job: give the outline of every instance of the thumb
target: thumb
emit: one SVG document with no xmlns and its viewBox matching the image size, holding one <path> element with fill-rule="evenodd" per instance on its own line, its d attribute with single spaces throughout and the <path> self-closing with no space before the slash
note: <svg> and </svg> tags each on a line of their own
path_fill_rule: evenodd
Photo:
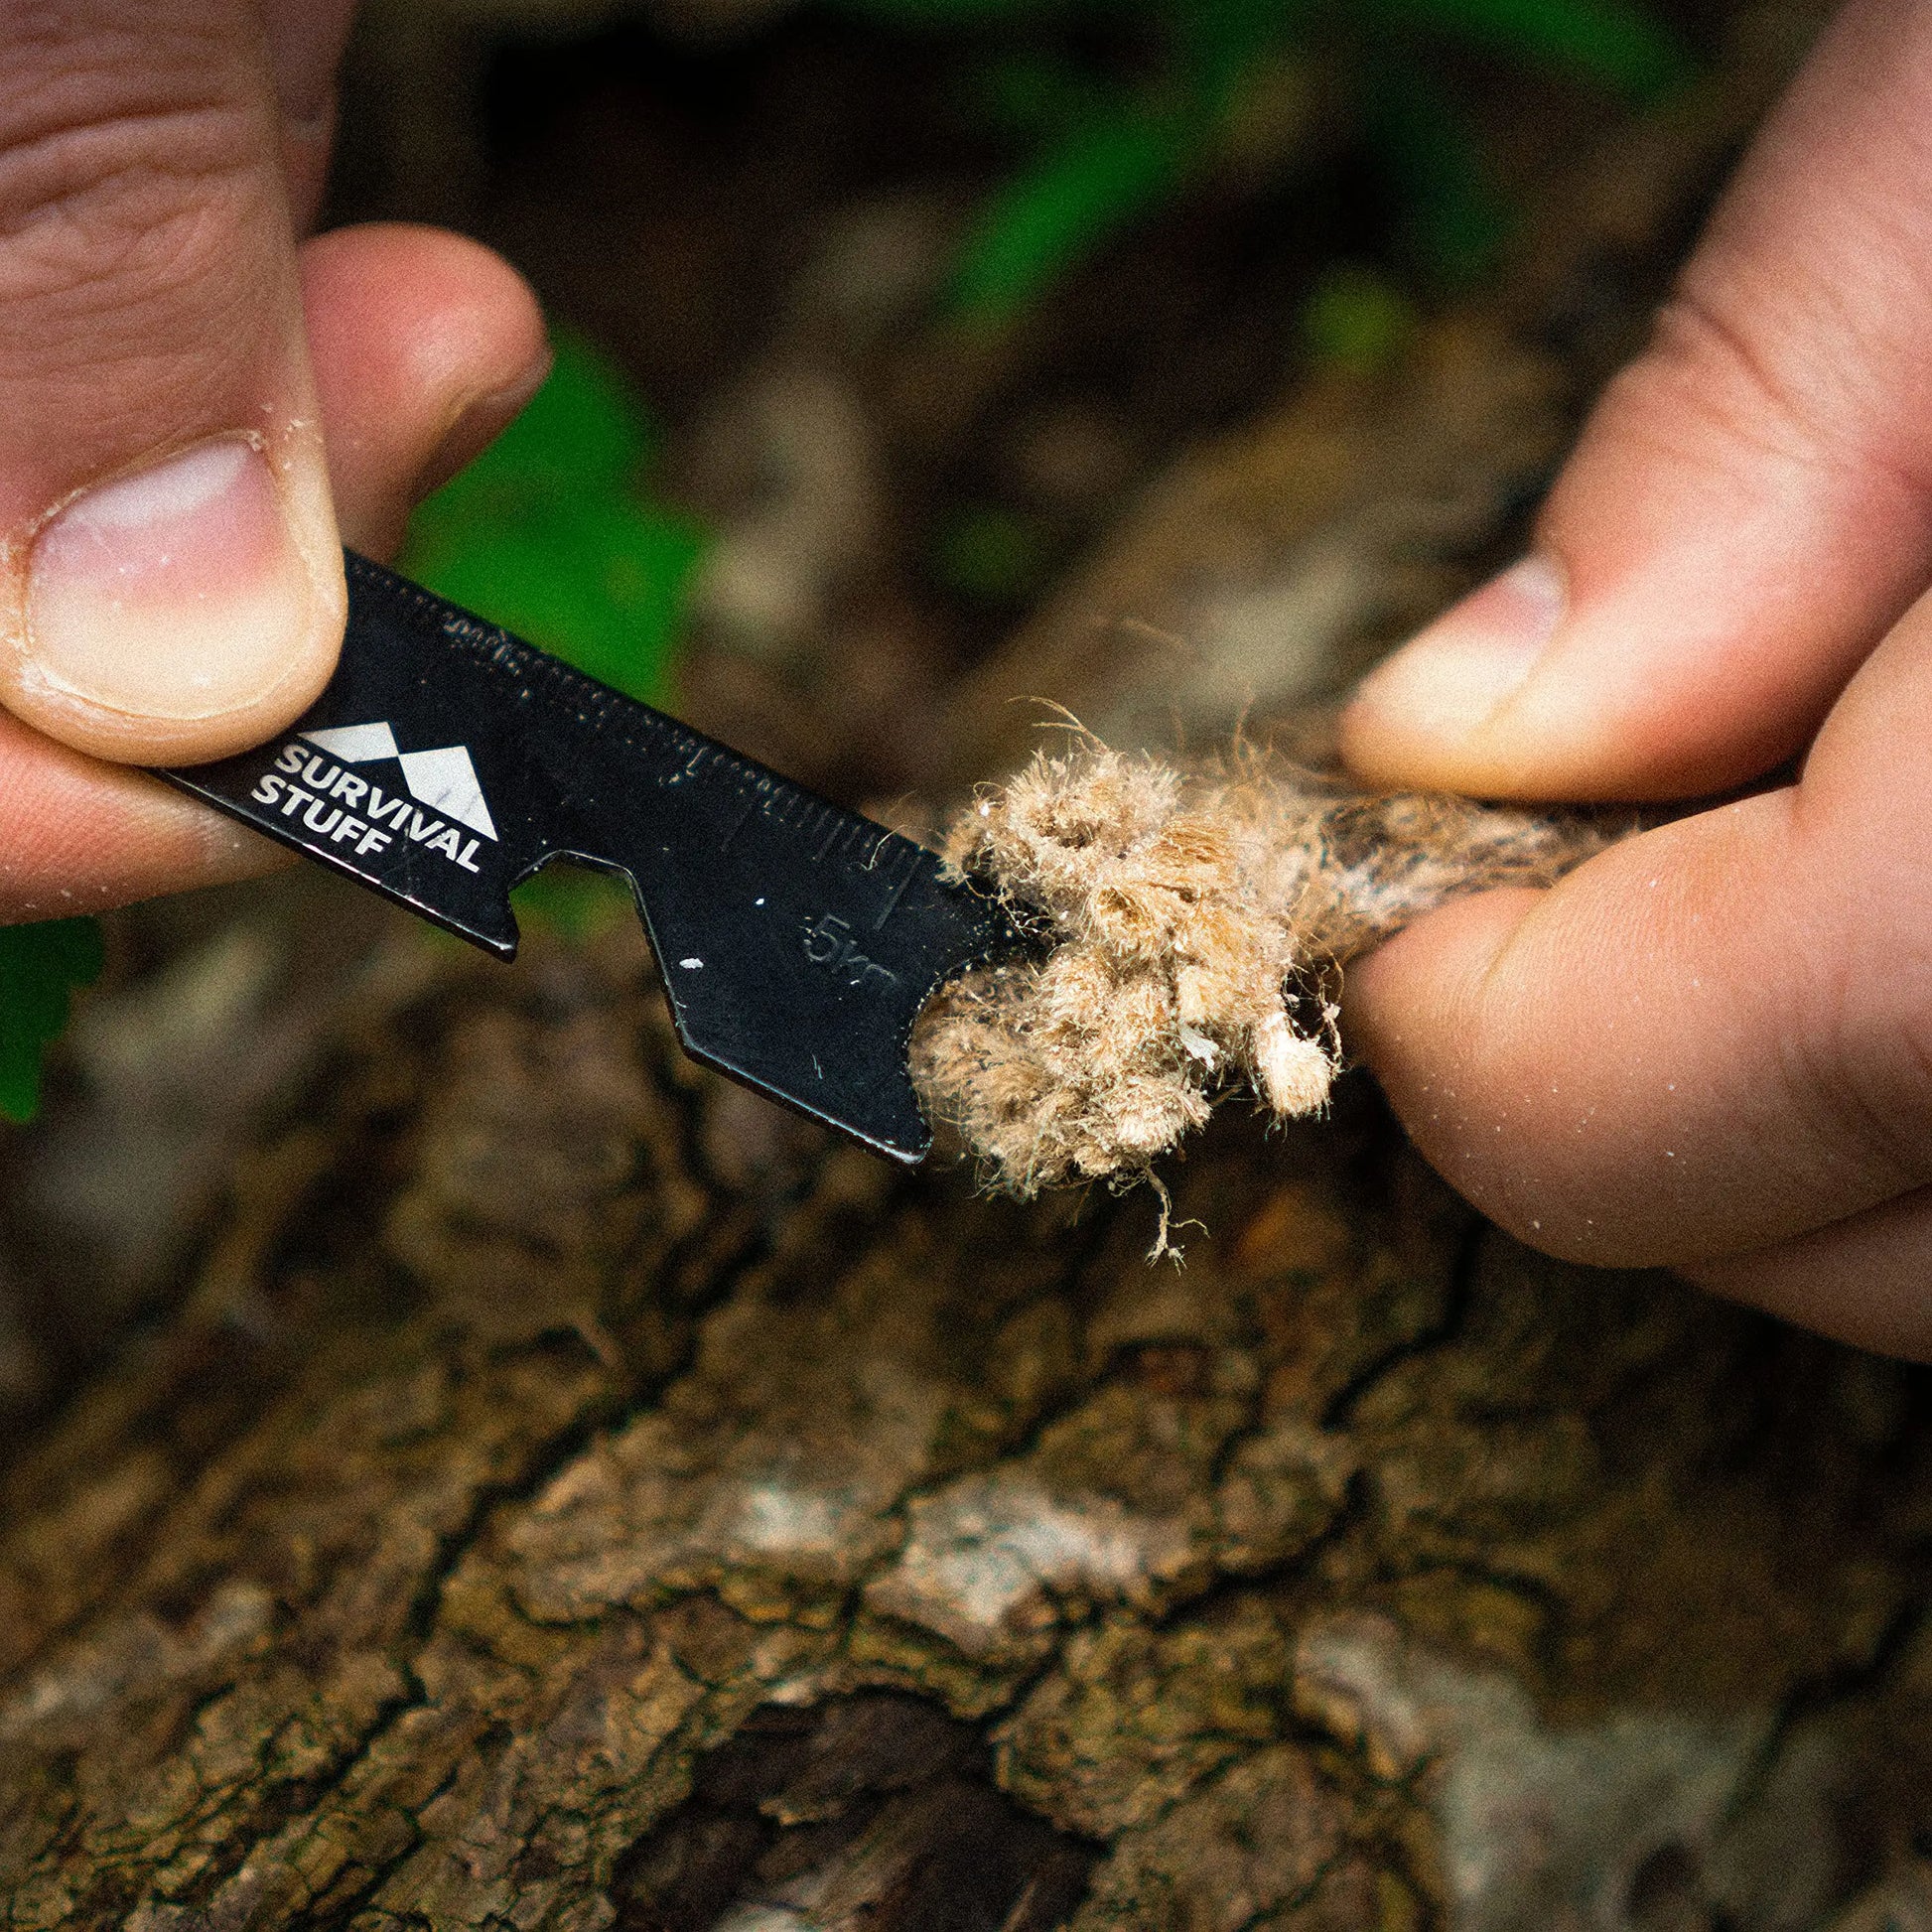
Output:
<svg viewBox="0 0 1932 1932">
<path fill-rule="evenodd" d="M 342 561 L 306 345 L 270 61 L 259 8 L 248 0 L 77 0 L 53 8 L 0 3 L 0 702 L 43 733 L 102 758 L 143 762 L 212 759 L 261 740 L 299 713 L 327 681 L 340 645 L 345 609 Z"/>
<path fill-rule="evenodd" d="M 1932 9 L 1911 0 L 1853 0 L 1759 138 L 1663 315 L 1650 347 L 1607 391 L 1540 518 L 1534 555 L 1447 616 L 1367 680 L 1343 721 L 1345 754 L 1378 782 L 1438 786 L 1498 796 L 1658 797 L 1712 791 L 1757 774 L 1806 744 L 1844 684 L 1932 574 Z"/>
</svg>

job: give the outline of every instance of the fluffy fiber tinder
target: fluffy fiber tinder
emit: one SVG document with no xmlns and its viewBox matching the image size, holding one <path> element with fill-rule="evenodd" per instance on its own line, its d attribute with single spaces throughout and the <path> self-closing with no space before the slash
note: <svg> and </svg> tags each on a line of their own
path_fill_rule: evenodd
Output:
<svg viewBox="0 0 1932 1932">
<path fill-rule="evenodd" d="M 995 890 L 1043 934 L 1043 953 L 966 975 L 934 1001 L 914 1036 L 913 1076 L 932 1118 L 955 1135 L 993 1185 L 1021 1196 L 1072 1182 L 1140 1179 L 1225 1097 L 1248 1091 L 1280 1119 L 1320 1112 L 1343 1060 L 1336 1025 L 1340 967 L 1449 897 L 1504 884 L 1548 884 L 1614 836 L 1602 823 L 1416 794 L 1372 796 L 1255 751 L 1194 768 L 1091 746 L 1035 760 L 1010 783 L 984 788 L 949 833 L 946 856 L 966 875 Z"/>
</svg>

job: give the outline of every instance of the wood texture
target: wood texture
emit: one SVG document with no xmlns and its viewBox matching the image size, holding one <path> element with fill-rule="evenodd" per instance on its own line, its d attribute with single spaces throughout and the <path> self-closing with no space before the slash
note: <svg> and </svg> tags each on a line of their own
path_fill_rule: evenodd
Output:
<svg viewBox="0 0 1932 1932">
<path fill-rule="evenodd" d="M 1178 1177 L 1176 1213 L 1198 1219 L 1184 1269 L 1146 1266 L 1146 1197 L 1020 1209 L 821 1144 L 677 1061 L 628 939 L 503 971 L 436 952 L 396 1003 L 367 1009 L 284 1133 L 249 1163 L 184 1311 L 97 1381 L 11 1474 L 5 1505 L 0 1874 L 13 1927 L 902 1927 L 1811 1926 L 1925 1833 L 1932 1650 L 1921 1616 L 1932 1458 L 1922 1378 L 1713 1303 L 1662 1279 L 1573 1271 L 1532 1258 L 1453 1203 L 1358 1090 L 1337 1122 L 1283 1136 L 1229 1119 Z"/>
</svg>

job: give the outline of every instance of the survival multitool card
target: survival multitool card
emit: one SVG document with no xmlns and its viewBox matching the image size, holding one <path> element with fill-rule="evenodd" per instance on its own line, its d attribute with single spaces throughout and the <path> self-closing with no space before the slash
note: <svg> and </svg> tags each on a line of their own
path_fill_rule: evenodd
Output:
<svg viewBox="0 0 1932 1932">
<path fill-rule="evenodd" d="M 993 900 L 944 878 L 938 856 L 865 818 L 841 809 L 354 554 L 347 556 L 349 615 L 341 665 L 317 704 L 282 737 L 241 757 L 160 774 L 251 826 L 506 960 L 518 946 L 509 890 L 552 859 L 564 858 L 627 876 L 665 985 L 680 1041 L 696 1058 L 902 1163 L 918 1162 L 931 1143 L 907 1074 L 907 1046 L 918 1010 L 943 981 L 1020 940 Z"/>
</svg>

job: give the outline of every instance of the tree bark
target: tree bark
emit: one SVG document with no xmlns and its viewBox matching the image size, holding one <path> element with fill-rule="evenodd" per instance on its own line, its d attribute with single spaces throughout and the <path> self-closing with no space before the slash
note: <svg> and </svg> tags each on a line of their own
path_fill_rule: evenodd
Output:
<svg viewBox="0 0 1932 1932">
<path fill-rule="evenodd" d="M 0 1878 L 10 1927 L 704 1928 L 1257 1930 L 1932 1927 L 1924 1767 L 1932 1740 L 1932 1423 L 1924 1376 L 1782 1328 L 1662 1279 L 1547 1263 L 1481 1223 L 1421 1167 L 1366 1086 L 1347 1087 L 1335 1120 L 1279 1134 L 1230 1114 L 1173 1173 L 1186 1267 L 1146 1264 L 1156 1208 L 1146 1193 L 1013 1206 L 946 1173 L 902 1178 L 697 1072 L 677 1056 L 633 931 L 573 948 L 538 939 L 512 972 L 397 931 L 331 1029 L 329 1045 L 202 1232 L 180 1296 L 83 1387 L 5 1472 L 0 1561 Z M 1176 533 L 1306 588 L 1316 527 L 1383 533 L 1356 563 L 1385 587 L 1336 631 L 1350 649 L 1417 598 L 1416 524 L 1387 510 L 1495 456 L 1425 576 L 1434 597 L 1509 528 L 1508 475 L 1549 456 L 1640 298 L 1615 297 L 1567 362 L 1529 329 L 1578 278 L 1552 274 L 1541 305 L 1431 327 L 1395 379 L 1291 404 L 1174 484 L 1097 568 L 1140 610 L 1207 580 Z M 1601 258 L 1624 222 L 1653 249 L 1748 115 L 1733 96 L 1706 106 L 1631 212 L 1577 223 Z M 1145 686 L 1041 632 L 964 704 L 960 776 L 1004 743 L 1007 693 L 1053 665 L 1061 694 Z M 1288 474 L 1310 482 L 1295 543 L 1265 535 Z M 1458 341 L 1530 375 L 1477 382 Z"/>
<path fill-rule="evenodd" d="M 13 1471 L 7 1495 L 1 1863 L 13 1926 L 1810 1926 L 1923 1833 L 1932 1654 L 1920 1622 L 1932 1456 L 1922 1378 L 1647 1278 L 1547 1264 L 1475 1221 L 1418 1165 L 1362 1090 L 1333 1122 L 1278 1136 L 1230 1118 L 1175 1177 L 1188 1266 L 1149 1268 L 1146 1197 L 1017 1207 L 821 1143 L 682 1064 L 627 934 L 581 953 L 546 944 L 513 973 L 436 953 L 361 1023 L 277 1139 L 250 1161 L 181 1313 L 97 1380 Z"/>
</svg>

